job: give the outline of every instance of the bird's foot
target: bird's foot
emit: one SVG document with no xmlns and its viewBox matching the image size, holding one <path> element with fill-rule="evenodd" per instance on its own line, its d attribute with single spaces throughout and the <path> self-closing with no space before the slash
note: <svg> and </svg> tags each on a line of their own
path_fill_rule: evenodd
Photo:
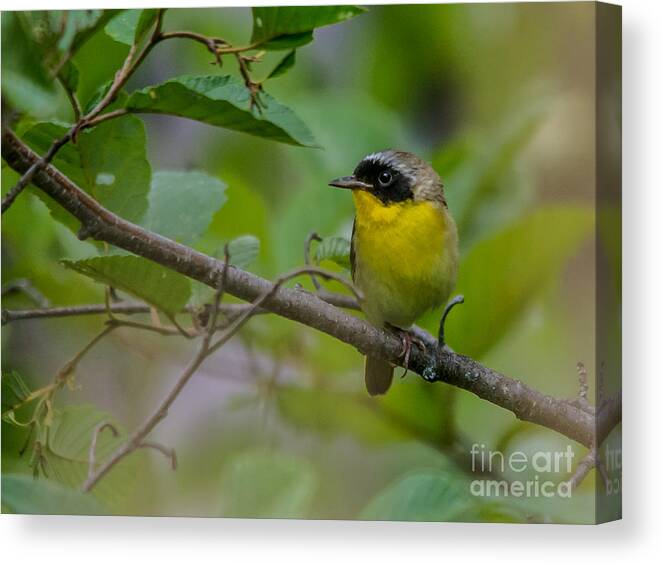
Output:
<svg viewBox="0 0 661 564">
<path fill-rule="evenodd" d="M 399 338 L 402 344 L 402 350 L 398 356 L 403 359 L 403 363 L 404 372 L 401 377 L 403 378 L 408 372 L 408 368 L 412 346 L 414 344 L 416 345 L 426 353 L 426 346 L 424 342 L 410 332 L 389 324 L 386 324 L 387 328 Z"/>
<path fill-rule="evenodd" d="M 448 302 L 445 308 L 440 321 L 438 339 L 438 346 L 440 351 L 445 345 L 445 326 L 446 320 L 450 312 L 456 305 L 464 303 L 464 295 L 457 295 Z"/>
</svg>

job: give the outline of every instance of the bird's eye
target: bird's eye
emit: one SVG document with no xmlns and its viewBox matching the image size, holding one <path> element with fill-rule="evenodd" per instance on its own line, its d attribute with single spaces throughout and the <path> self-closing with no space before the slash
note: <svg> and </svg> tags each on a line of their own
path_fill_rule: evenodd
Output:
<svg viewBox="0 0 661 564">
<path fill-rule="evenodd" d="M 378 177 L 379 184 L 384 187 L 389 186 L 393 179 L 392 173 L 389 171 L 385 170 L 381 172 L 380 173 Z"/>
</svg>

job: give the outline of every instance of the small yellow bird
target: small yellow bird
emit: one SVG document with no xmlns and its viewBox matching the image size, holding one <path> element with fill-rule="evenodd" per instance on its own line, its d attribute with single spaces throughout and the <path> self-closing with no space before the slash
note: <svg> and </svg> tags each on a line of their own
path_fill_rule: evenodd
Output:
<svg viewBox="0 0 661 564">
<path fill-rule="evenodd" d="M 376 326 L 389 328 L 399 335 L 404 345 L 403 353 L 406 367 L 413 337 L 407 331 L 418 318 L 429 309 L 444 306 L 454 288 L 458 262 L 458 239 L 455 223 L 448 210 L 441 179 L 430 165 L 412 153 L 392 150 L 386 150 L 365 156 L 355 169 L 353 174 L 330 181 L 329 186 L 351 189 L 356 210 L 351 243 L 351 269 L 354 282 L 362 294 L 361 306 L 368 320 Z M 384 394 L 391 385 L 394 368 L 388 361 L 367 355 L 365 366 L 365 383 L 370 395 Z"/>
</svg>

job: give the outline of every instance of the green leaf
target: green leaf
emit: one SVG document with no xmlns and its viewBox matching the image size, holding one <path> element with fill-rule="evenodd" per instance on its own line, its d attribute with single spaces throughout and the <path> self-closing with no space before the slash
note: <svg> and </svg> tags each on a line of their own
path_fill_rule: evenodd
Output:
<svg viewBox="0 0 661 564">
<path fill-rule="evenodd" d="M 87 114 L 102 100 L 109 91 L 113 84 L 113 80 L 109 80 L 99 86 L 94 92 L 88 100 L 84 103 L 83 113 Z M 122 91 L 124 95 L 126 94 Z"/>
<path fill-rule="evenodd" d="M 146 138 L 144 126 L 141 120 L 133 116 L 124 116 L 103 123 L 93 129 L 80 133 L 76 144 L 69 143 L 60 149 L 53 161 L 54 165 L 81 188 L 100 202 L 103 206 L 129 221 L 138 222 L 146 212 L 151 175 L 151 169 L 146 154 Z M 54 140 L 64 135 L 70 126 L 52 122 L 42 122 L 27 130 L 23 137 L 27 144 L 36 151 L 42 154 L 46 152 Z M 46 196 L 39 196 L 46 201 L 54 217 L 75 231 L 78 224 L 70 215 Z"/>
<path fill-rule="evenodd" d="M 230 259 L 229 263 L 240 268 L 245 268 L 254 262 L 259 255 L 260 247 L 260 241 L 255 236 L 249 235 L 245 235 L 236 238 L 229 242 L 228 247 L 228 251 Z M 223 250 L 218 254 L 222 256 Z"/>
<path fill-rule="evenodd" d="M 172 317 L 181 310 L 190 297 L 191 287 L 189 279 L 182 275 L 141 257 L 131 256 L 105 256 L 77 261 L 62 261 L 63 265 L 89 277 L 103 284 L 110 285 L 147 302 Z"/>
<path fill-rule="evenodd" d="M 294 49 L 287 54 L 274 68 L 268 76 L 267 79 L 271 79 L 283 75 L 294 66 L 296 59 L 296 50 Z"/>
<path fill-rule="evenodd" d="M 56 86 L 51 79 L 39 46 L 36 41 L 27 23 L 21 19 L 23 13 L 13 12 L 4 12 L 1 14 L 2 32 L 1 48 L 2 54 L 2 94 L 11 106 L 36 116 L 44 116 L 52 114 L 58 100 L 58 94 Z"/>
<path fill-rule="evenodd" d="M 341 237 L 327 237 L 322 240 L 316 248 L 315 257 L 315 262 L 318 264 L 325 260 L 329 260 L 346 269 L 350 269 L 350 248 L 351 244 L 348 239 Z"/>
<path fill-rule="evenodd" d="M 11 411 L 26 400 L 30 394 L 30 390 L 18 372 L 13 371 L 2 373 L 1 382 L 1 410 L 2 416 Z"/>
<path fill-rule="evenodd" d="M 311 31 L 296 34 L 284 35 L 278 37 L 270 40 L 265 43 L 260 45 L 260 49 L 275 51 L 293 49 L 301 47 L 313 41 L 313 32 Z"/>
<path fill-rule="evenodd" d="M 89 452 L 92 438 L 97 427 L 104 423 L 111 423 L 119 433 L 115 436 L 109 428 L 98 434 L 95 455 L 97 465 L 105 462 L 128 438 L 126 431 L 110 414 L 99 410 L 91 405 L 71 405 L 56 413 L 48 433 L 47 448 L 43 451 L 46 461 L 45 468 L 49 479 L 55 480 L 65 486 L 77 489 L 81 487 L 87 477 L 89 465 Z M 119 462 L 98 484 L 92 491 L 92 495 L 112 509 L 119 509 L 132 493 L 135 486 L 140 461 L 139 457 L 134 454 Z"/>
<path fill-rule="evenodd" d="M 253 25 L 251 43 L 260 43 L 260 48 L 268 48 L 268 41 L 284 36 L 288 36 L 310 32 L 315 28 L 342 22 L 366 11 L 365 9 L 357 6 L 323 6 L 319 7 L 252 7 Z"/>
<path fill-rule="evenodd" d="M 223 470 L 221 485 L 221 515 L 229 517 L 262 518 L 305 518 L 318 484 L 315 471 L 308 461 L 302 458 L 265 450 L 252 450 L 235 455 L 226 464 Z"/>
<path fill-rule="evenodd" d="M 105 32 L 114 40 L 129 46 L 140 43 L 155 22 L 158 13 L 158 9 L 129 9 L 123 11 L 105 26 Z"/>
<path fill-rule="evenodd" d="M 246 133 L 285 143 L 312 147 L 316 146 L 314 138 L 304 123 L 288 108 L 282 105 L 267 93 L 261 93 L 262 111 L 251 107 L 251 94 L 240 79 L 229 76 L 207 75 L 205 76 L 181 76 L 155 86 L 150 86 L 131 94 L 126 104 L 128 110 L 135 112 L 170 114 L 197 120 L 208 124 Z"/>
<path fill-rule="evenodd" d="M 50 68 L 55 68 L 66 57 L 71 58 L 83 44 L 88 39 L 98 30 L 115 16 L 118 12 L 111 10 L 50 10 L 23 12 L 21 15 L 25 20 L 30 29 L 38 30 L 38 42 Z"/>
<path fill-rule="evenodd" d="M 207 231 L 215 213 L 226 203 L 225 184 L 218 179 L 201 172 L 189 171 L 185 172 L 158 172 L 153 175 L 151 190 L 149 194 L 149 207 L 143 224 L 147 229 L 186 245 L 192 245 Z"/>
<path fill-rule="evenodd" d="M 448 318 L 446 334 L 453 347 L 467 355 L 480 358 L 504 336 L 535 296 L 553 280 L 557 279 L 559 270 L 563 268 L 594 229 L 594 217 L 588 209 L 565 207 L 547 207 L 539 210 L 510 225 L 499 233 L 475 245 L 461 263 L 457 284 L 457 292 L 465 295 L 465 303 L 457 308 Z"/>
<path fill-rule="evenodd" d="M 42 478 L 36 479 L 28 475 L 20 474 L 3 474 L 1 482 L 2 492 L 2 507 L 12 513 L 19 514 L 78 515 L 105 515 L 110 512 L 93 496 L 65 487 L 58 483 Z"/>
<path fill-rule="evenodd" d="M 77 88 L 79 79 L 79 71 L 76 65 L 72 61 L 68 61 L 61 69 L 58 75 L 69 91 L 75 92 Z"/>
<path fill-rule="evenodd" d="M 471 495 L 468 482 L 455 474 L 444 471 L 436 471 L 430 470 L 404 476 L 388 486 L 370 501 L 359 517 L 368 520 L 417 521 L 461 521 L 461 515 L 478 503 Z"/>
<path fill-rule="evenodd" d="M 58 111 L 59 101 L 63 99 L 53 78 L 56 69 L 71 90 L 75 90 L 77 83 L 77 69 L 70 59 L 83 44 L 116 14 L 112 10 L 49 10 L 45 11 L 27 11 L 2 14 L 2 93 L 10 105 L 39 118 L 50 117 Z"/>
</svg>

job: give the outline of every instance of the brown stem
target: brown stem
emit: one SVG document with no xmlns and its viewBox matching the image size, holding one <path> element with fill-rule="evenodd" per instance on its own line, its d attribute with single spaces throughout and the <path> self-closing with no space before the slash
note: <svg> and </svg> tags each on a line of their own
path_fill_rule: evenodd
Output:
<svg viewBox="0 0 661 564">
<path fill-rule="evenodd" d="M 150 306 L 142 303 L 115 303 L 108 306 L 104 304 L 89 304 L 76 306 L 54 307 L 45 307 L 34 309 L 2 310 L 2 325 L 17 321 L 35 319 L 58 318 L 65 317 L 107 314 L 109 310 L 112 314 L 136 315 L 150 313 Z M 225 304 L 220 307 L 220 312 L 224 315 L 231 318 L 243 312 L 247 306 L 243 304 Z M 194 313 L 194 308 L 186 307 L 181 313 Z M 344 298 L 345 296 L 338 294 L 336 295 Z"/>
<path fill-rule="evenodd" d="M 102 422 L 96 426 L 93 432 L 88 455 L 88 473 L 87 475 L 88 479 L 93 476 L 96 465 L 96 450 L 99 434 L 107 428 L 111 431 L 114 437 L 118 437 L 119 433 L 115 426 L 109 422 Z"/>
<path fill-rule="evenodd" d="M 315 232 L 311 232 L 306 239 L 304 247 L 304 261 L 306 265 L 311 265 L 310 256 L 310 248 L 312 241 L 322 242 L 322 238 Z M 310 278 L 314 286 L 317 291 L 321 290 L 320 284 L 316 277 L 311 273 Z"/>
<path fill-rule="evenodd" d="M 165 446 L 153 441 L 144 441 L 138 445 L 138 448 L 147 448 L 156 450 L 160 452 L 165 456 L 170 459 L 171 467 L 174 472 L 177 468 L 178 463 L 177 460 L 176 451 L 172 448 L 165 447 Z"/>
<path fill-rule="evenodd" d="M 49 300 L 39 289 L 34 286 L 30 280 L 26 279 L 15 279 L 3 284 L 1 292 L 3 297 L 8 294 L 17 292 L 23 294 L 35 304 L 41 308 L 49 308 L 50 304 Z"/>
</svg>

